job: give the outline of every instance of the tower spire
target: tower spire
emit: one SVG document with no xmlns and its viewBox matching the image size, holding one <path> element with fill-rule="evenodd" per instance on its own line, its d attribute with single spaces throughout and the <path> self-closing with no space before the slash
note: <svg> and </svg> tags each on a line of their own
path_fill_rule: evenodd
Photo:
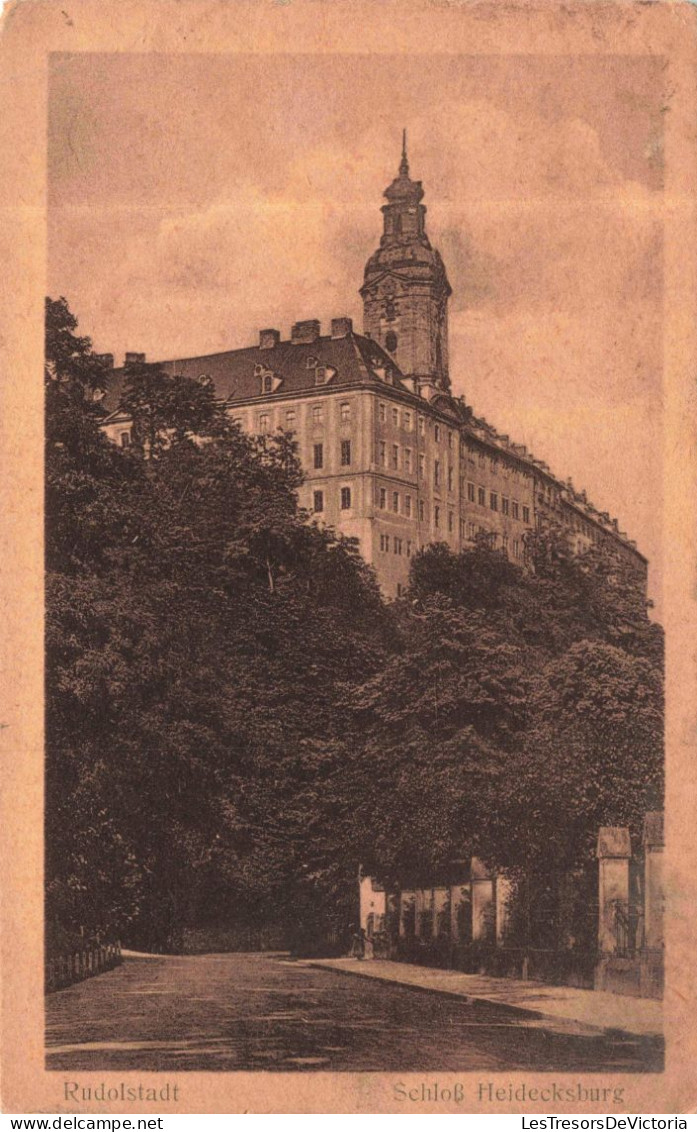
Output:
<svg viewBox="0 0 697 1132">
<path fill-rule="evenodd" d="M 409 177 L 409 167 L 407 155 L 407 133 L 406 128 L 403 129 L 402 150 L 402 154 L 399 168 L 399 172 L 401 176 Z"/>
</svg>

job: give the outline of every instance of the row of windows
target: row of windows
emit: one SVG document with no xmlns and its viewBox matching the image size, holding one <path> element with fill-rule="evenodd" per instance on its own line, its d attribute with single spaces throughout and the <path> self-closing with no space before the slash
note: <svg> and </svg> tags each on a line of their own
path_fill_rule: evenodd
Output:
<svg viewBox="0 0 697 1132">
<path fill-rule="evenodd" d="M 497 475 L 500 467 L 498 457 L 487 457 L 484 452 L 476 453 L 479 466 L 484 467 L 488 461 L 492 474 Z M 321 425 L 324 421 L 324 404 L 317 404 L 311 407 L 311 418 L 313 425 Z M 350 402 L 342 402 L 339 406 L 339 415 L 342 423 L 347 424 L 352 420 L 352 408 Z M 410 410 L 403 410 L 401 414 L 402 428 L 409 433 L 413 430 L 414 415 Z M 295 409 L 288 409 L 285 415 L 285 430 L 295 430 L 297 423 L 297 414 Z M 258 431 L 262 433 L 268 432 L 270 428 L 270 414 L 266 412 L 259 413 Z M 504 460 L 503 465 L 503 473 L 507 476 L 511 470 L 514 481 L 522 477 L 518 467 L 511 468 Z M 400 410 L 393 406 L 390 411 L 392 424 L 397 428 L 400 423 Z M 380 423 L 387 423 L 387 405 L 380 402 L 379 409 Z M 470 464 L 474 464 L 475 452 L 462 441 L 462 449 L 467 452 Z M 425 418 L 419 414 L 418 419 L 419 435 L 425 435 Z M 438 444 L 441 440 L 442 430 L 439 424 L 434 425 L 434 439 Z M 446 430 L 448 447 L 454 448 L 454 434 L 452 430 Z M 552 488 L 547 484 L 546 494 L 548 499 L 552 499 Z M 530 474 L 523 472 L 522 479 L 528 479 Z M 241 423 L 241 418 L 234 418 L 237 423 Z"/>
<path fill-rule="evenodd" d="M 350 487 L 342 487 L 340 490 L 340 506 L 341 510 L 350 510 L 352 505 L 352 495 Z M 325 506 L 325 493 L 321 490 L 316 490 L 313 494 L 313 512 L 320 513 L 324 512 Z"/>
<path fill-rule="evenodd" d="M 401 415 L 401 426 L 405 431 L 412 432 L 414 427 L 414 416 L 411 410 L 402 410 Z M 400 427 L 400 412 L 399 408 L 395 406 L 391 406 L 389 412 L 389 419 L 393 427 Z M 385 425 L 388 421 L 388 406 L 384 403 L 380 401 L 378 413 L 379 422 Z M 423 417 L 419 415 L 418 420 L 419 433 L 423 436 L 425 429 L 425 422 Z"/>
<path fill-rule="evenodd" d="M 500 496 L 500 508 L 503 515 L 510 516 L 517 521 L 520 517 L 520 507 L 517 500 L 511 500 L 506 496 Z M 469 502 L 476 502 L 483 507 L 487 505 L 486 489 L 480 486 L 476 488 L 474 483 L 467 482 L 467 498 Z M 489 508 L 496 513 L 499 509 L 499 496 L 497 492 L 489 491 Z M 528 505 L 522 505 L 522 521 L 528 525 L 530 521 L 530 509 Z"/>
<path fill-rule="evenodd" d="M 311 421 L 314 426 L 323 424 L 325 417 L 325 406 L 321 404 L 311 406 Z M 288 409 L 285 414 L 284 428 L 288 431 L 295 431 L 298 422 L 297 411 L 293 409 Z M 342 424 L 349 424 L 352 419 L 352 405 L 348 402 L 344 402 L 339 405 L 339 417 Z M 267 412 L 260 412 L 258 419 L 258 432 L 267 433 L 271 427 L 271 415 Z M 233 418 L 234 423 L 242 424 L 241 418 Z"/>
<path fill-rule="evenodd" d="M 409 558 L 412 553 L 412 544 L 411 540 L 405 540 L 400 537 L 387 535 L 388 534 L 380 534 L 380 551 L 384 553 L 389 553 L 391 544 L 394 554 L 400 556 L 404 553 Z"/>
<path fill-rule="evenodd" d="M 412 497 L 409 495 L 405 495 L 403 500 L 401 513 L 410 519 L 412 516 Z M 391 493 L 390 504 L 390 509 L 396 514 L 400 514 L 400 493 L 396 491 Z M 388 505 L 387 492 L 387 488 L 381 487 L 378 490 L 378 505 L 380 509 L 386 510 Z"/>
<path fill-rule="evenodd" d="M 340 463 L 342 467 L 347 467 L 351 465 L 351 440 L 342 440 L 340 443 Z M 322 469 L 324 466 L 324 443 L 315 443 L 313 446 L 313 465 L 314 469 Z"/>
</svg>

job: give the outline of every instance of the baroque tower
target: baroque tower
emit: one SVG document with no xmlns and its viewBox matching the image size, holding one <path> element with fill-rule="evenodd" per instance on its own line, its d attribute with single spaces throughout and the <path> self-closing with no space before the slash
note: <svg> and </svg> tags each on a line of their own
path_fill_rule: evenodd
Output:
<svg viewBox="0 0 697 1132">
<path fill-rule="evenodd" d="M 440 254 L 431 245 L 425 230 L 426 207 L 421 203 L 424 195 L 421 182 L 410 180 L 405 129 L 399 173 L 384 193 L 388 203 L 382 206 L 384 229 L 378 250 L 368 260 L 360 293 L 364 304 L 364 334 L 377 342 L 392 356 L 404 375 L 412 379 L 417 387 L 449 390 L 447 305 L 451 290 Z"/>
</svg>

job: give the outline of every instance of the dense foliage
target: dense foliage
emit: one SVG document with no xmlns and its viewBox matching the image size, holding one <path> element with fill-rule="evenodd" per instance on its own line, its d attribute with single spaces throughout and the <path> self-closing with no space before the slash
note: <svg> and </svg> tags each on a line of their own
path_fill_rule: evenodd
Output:
<svg viewBox="0 0 697 1132">
<path fill-rule="evenodd" d="M 221 414 L 209 387 L 138 363 L 126 373 L 125 397 L 134 419 L 135 446 L 121 451 L 102 437 L 96 388 L 106 388 L 107 373 L 63 300 L 47 301 L 47 472 L 47 923 L 54 938 L 81 928 L 149 947 L 176 947 L 183 924 L 279 924 L 288 936 L 344 928 L 355 916 L 355 881 L 359 865 L 396 883 L 472 853 L 511 871 L 546 876 L 588 861 L 599 824 L 629 825 L 636 837 L 645 810 L 660 807 L 662 755 L 662 641 L 634 581 L 618 562 L 600 550 L 572 558 L 563 535 L 552 528 L 529 538 L 534 572 L 520 570 L 482 541 L 457 556 L 438 544 L 415 556 L 407 598 L 387 606 L 353 543 L 311 523 L 296 502 L 301 473 L 289 436 L 246 437 Z"/>
</svg>

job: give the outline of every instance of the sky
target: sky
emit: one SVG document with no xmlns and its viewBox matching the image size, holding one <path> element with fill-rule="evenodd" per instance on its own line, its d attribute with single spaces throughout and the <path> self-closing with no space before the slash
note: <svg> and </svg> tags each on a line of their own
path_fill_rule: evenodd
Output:
<svg viewBox="0 0 697 1132">
<path fill-rule="evenodd" d="M 85 54 L 52 56 L 49 89 L 48 164 L 48 295 L 64 295 L 99 352 L 144 351 L 151 359 L 198 355 L 252 344 L 260 328 L 278 327 L 286 338 L 294 320 L 349 315 L 361 330 L 360 286 L 365 262 L 380 240 L 382 192 L 398 171 L 402 128 L 407 127 L 411 176 L 423 181 L 429 238 L 443 255 L 451 283 L 450 342 L 452 389 L 499 429 L 527 447 L 614 516 L 650 559 L 650 592 L 660 610 L 662 481 L 663 95 L 661 61 L 644 56 L 280 55 Z"/>
</svg>

